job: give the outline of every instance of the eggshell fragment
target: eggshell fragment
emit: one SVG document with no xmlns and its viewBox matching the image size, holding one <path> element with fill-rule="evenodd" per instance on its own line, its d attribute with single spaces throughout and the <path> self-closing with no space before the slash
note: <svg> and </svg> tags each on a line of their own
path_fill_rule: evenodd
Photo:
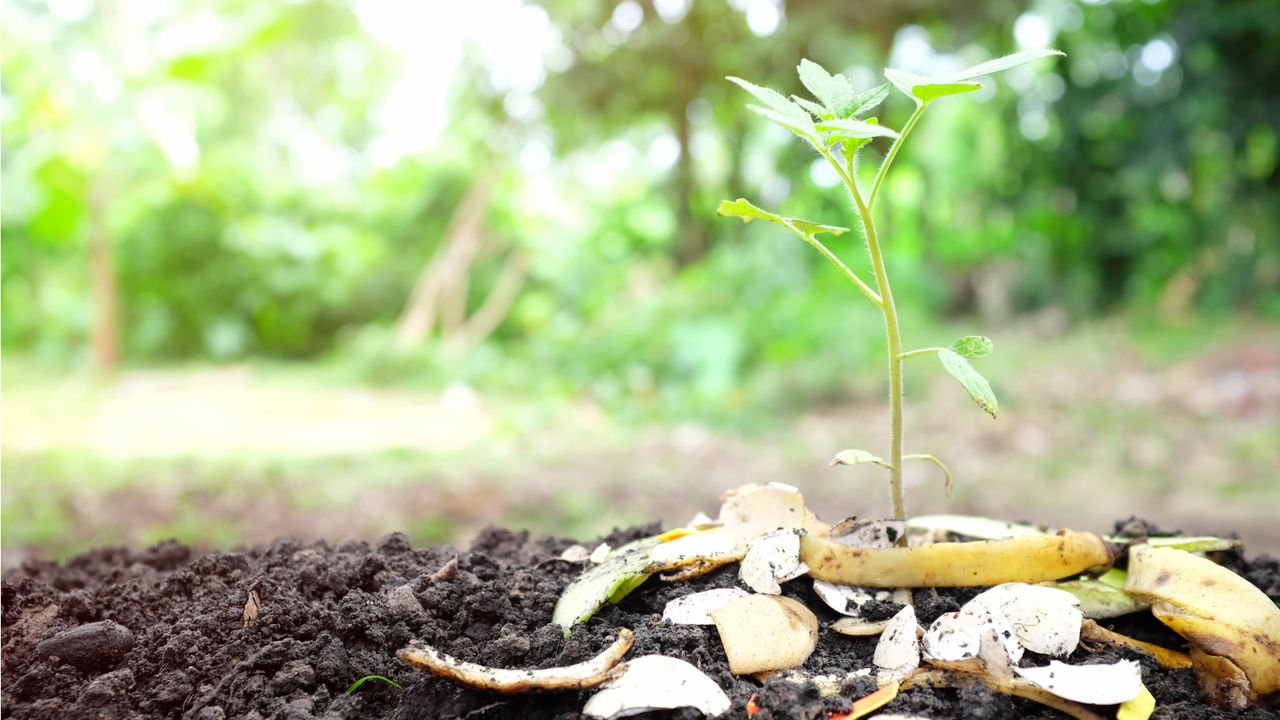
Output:
<svg viewBox="0 0 1280 720">
<path fill-rule="evenodd" d="M 790 598 L 766 595 L 749 595 L 729 601 L 711 613 L 726 653 L 731 672 L 738 675 L 774 670 L 785 670 L 801 665 L 817 646 L 818 622 L 816 616 L 804 605 Z"/>
<path fill-rule="evenodd" d="M 890 619 L 882 634 L 874 652 L 873 663 L 893 677 L 903 678 L 920 665 L 920 654 L 918 632 L 919 626 L 912 606 L 906 605 Z"/>
<path fill-rule="evenodd" d="M 946 613 L 938 617 L 925 632 L 922 642 L 926 659 L 955 662 L 979 658 L 983 633 L 990 629 L 1001 642 L 1011 662 L 1017 662 L 1023 656 L 1023 648 L 1018 642 L 1010 625 L 1003 615 L 992 614 L 987 608 L 980 607 L 971 612 L 956 612 Z"/>
<path fill-rule="evenodd" d="M 1013 668 L 1014 673 L 1058 697 L 1087 704 L 1108 705 L 1122 703 L 1140 695 L 1143 687 L 1138 662 L 1122 660 L 1112 664 L 1070 665 L 1057 661 L 1051 661 L 1047 667 Z"/>
<path fill-rule="evenodd" d="M 729 711 L 731 703 L 724 691 L 711 679 L 691 664 L 680 659 L 659 655 L 645 655 L 626 662 L 621 674 L 602 685 L 600 690 L 588 700 L 582 710 L 585 715 L 604 718 L 622 717 L 652 710 L 665 710 L 686 707 L 696 708 L 709 718 Z"/>
<path fill-rule="evenodd" d="M 738 488 L 728 493 L 720 511 L 719 520 L 733 536 L 738 546 L 744 549 L 754 540 L 764 534 L 779 529 L 801 529 L 811 532 L 825 533 L 828 528 L 805 507 L 803 497 L 795 488 L 777 483 L 766 485 L 749 485 Z"/>
<path fill-rule="evenodd" d="M 861 605 L 878 598 L 866 589 L 851 586 L 839 585 L 816 579 L 813 584 L 814 591 L 827 605 L 840 614 L 851 616 L 859 616 Z"/>
<path fill-rule="evenodd" d="M 755 592 L 774 595 L 781 594 L 779 581 L 792 579 L 808 569 L 799 561 L 799 533 L 795 530 L 784 529 L 767 533 L 751 542 L 747 551 L 740 564 L 739 579 Z"/>
<path fill-rule="evenodd" d="M 961 612 L 974 612 L 977 607 L 985 605 L 993 614 L 1003 614 L 1016 634 L 1019 643 L 1027 650 L 1052 656 L 1063 657 L 1072 653 L 1078 645 L 1083 614 L 1078 607 L 1079 601 L 1073 594 L 1055 588 L 1018 583 L 1006 583 L 992 588 L 976 596 L 963 607 Z"/>
<path fill-rule="evenodd" d="M 663 621 L 675 624 L 685 624 L 708 625 L 715 624 L 709 613 L 718 609 L 727 602 L 736 598 L 748 596 L 747 592 L 738 588 L 718 588 L 684 596 L 668 602 L 663 611 Z"/>
</svg>

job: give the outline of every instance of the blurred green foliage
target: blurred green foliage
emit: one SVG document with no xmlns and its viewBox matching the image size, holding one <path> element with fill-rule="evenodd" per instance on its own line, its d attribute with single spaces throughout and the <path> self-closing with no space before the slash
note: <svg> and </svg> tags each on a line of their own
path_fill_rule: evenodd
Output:
<svg viewBox="0 0 1280 720">
<path fill-rule="evenodd" d="M 756 377 L 780 399 L 812 399 L 840 383 L 843 369 L 880 355 L 878 320 L 808 248 L 777 230 L 715 219 L 717 198 L 745 196 L 793 215 L 852 225 L 809 152 L 749 117 L 724 74 L 747 76 L 787 93 L 801 92 L 793 68 L 806 55 L 868 87 L 880 66 L 943 70 L 1044 41 L 1069 53 L 1064 62 L 1009 74 L 1018 94 L 993 83 L 976 102 L 939 108 L 918 130 L 889 183 L 884 228 L 899 295 L 916 314 L 995 317 L 1047 310 L 1078 318 L 1126 306 L 1176 319 L 1194 312 L 1245 311 L 1280 317 L 1280 176 L 1275 119 L 1280 115 L 1280 6 L 1270 3 L 1209 4 L 1171 1 L 834 3 L 799 0 L 483 3 L 464 20 L 462 10 L 432 4 L 401 19 L 410 41 L 391 44 L 366 2 L 181 0 L 139 4 L 5 0 L 3 30 L 3 344 L 58 366 L 81 361 L 93 320 L 88 247 L 95 231 L 108 239 L 118 282 L 121 342 L 126 361 L 336 356 L 367 380 L 452 379 L 633 400 L 658 408 L 675 399 L 727 410 L 745 402 L 742 378 Z M 528 253 L 528 273 L 493 332 L 461 346 L 436 333 L 412 350 L 396 350 L 392 330 L 425 266 L 440 252 L 462 199 L 486 178 L 495 183 L 480 220 L 487 244 L 463 271 L 459 317 L 477 314 L 499 283 L 507 253 Z M 451 77 L 440 135 L 417 145 L 390 142 L 419 116 L 395 103 L 419 90 L 406 81 Z M 428 20 L 464 37 L 455 65 L 423 69 L 409 50 Z M 547 38 L 530 68 L 499 53 L 516 34 Z M 899 127 L 911 108 L 894 97 L 882 120 Z M 855 237 L 839 247 L 854 267 L 866 267 Z"/>
</svg>

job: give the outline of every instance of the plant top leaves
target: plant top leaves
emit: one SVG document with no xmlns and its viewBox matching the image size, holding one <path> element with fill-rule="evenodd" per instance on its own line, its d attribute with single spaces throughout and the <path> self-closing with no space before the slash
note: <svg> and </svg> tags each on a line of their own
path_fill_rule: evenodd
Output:
<svg viewBox="0 0 1280 720">
<path fill-rule="evenodd" d="M 1057 55 L 1066 56 L 1063 52 L 1052 49 L 1043 49 L 1012 54 L 984 62 L 962 70 L 944 78 L 932 78 L 894 69 L 885 69 L 885 77 L 901 91 L 914 99 L 919 103 L 927 103 L 942 97 L 970 92 L 979 89 L 982 85 L 970 81 L 975 79 L 1019 66 L 1047 57 Z"/>
<path fill-rule="evenodd" d="M 834 235 L 839 235 L 847 232 L 848 228 L 823 224 L 797 218 L 786 217 L 761 209 L 743 198 L 732 201 L 722 201 L 717 209 L 719 215 L 729 217 L 737 217 L 748 223 L 756 219 L 762 219 L 779 224 L 807 238 L 812 238 L 820 233 L 828 233 Z"/>
<path fill-rule="evenodd" d="M 748 105 L 750 109 L 812 142 L 816 132 L 811 115 L 806 110 L 774 90 L 756 85 L 740 78 L 729 75 L 726 79 L 751 93 L 762 105 Z"/>
<path fill-rule="evenodd" d="M 971 364 L 963 357 L 950 349 L 943 349 L 938 352 L 938 356 L 944 368 L 959 381 L 969 395 L 981 409 L 989 414 L 994 418 L 998 410 L 998 402 L 987 380 L 973 368 Z"/>
<path fill-rule="evenodd" d="M 979 358 L 989 356 L 993 350 L 993 345 L 992 341 L 984 336 L 965 336 L 955 340 L 949 347 L 950 350 L 963 357 L 972 357 Z"/>
<path fill-rule="evenodd" d="M 832 116 L 843 118 L 853 114 L 855 94 L 849 81 L 841 74 L 832 75 L 820 65 L 807 59 L 802 59 L 797 68 L 798 75 L 802 83 Z"/>
<path fill-rule="evenodd" d="M 954 81 L 968 80 L 996 73 L 1047 57 L 1054 56 L 1065 56 L 1064 52 L 1054 49 L 1042 49 L 1011 54 L 975 65 L 955 73 L 950 79 Z"/>
<path fill-rule="evenodd" d="M 898 138 L 900 134 L 890 128 L 881 125 L 875 122 L 868 122 L 852 119 L 834 119 L 821 122 L 816 126 L 820 130 L 831 133 L 828 139 L 837 138 L 845 138 L 858 139 L 880 137 Z"/>
</svg>

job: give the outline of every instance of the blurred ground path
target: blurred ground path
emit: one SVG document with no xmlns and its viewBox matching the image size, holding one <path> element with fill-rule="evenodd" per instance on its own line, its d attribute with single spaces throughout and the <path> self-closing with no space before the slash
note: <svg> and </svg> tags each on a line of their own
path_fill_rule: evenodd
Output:
<svg viewBox="0 0 1280 720">
<path fill-rule="evenodd" d="M 110 459 L 271 454 L 300 457 L 364 453 L 403 447 L 432 452 L 455 450 L 475 443 L 490 434 L 493 422 L 474 392 L 460 385 L 440 393 L 344 388 L 326 388 L 264 379 L 246 367 L 184 371 L 133 371 L 123 373 L 115 382 L 98 388 L 28 388 L 15 404 L 4 404 L 3 451 L 28 455 L 64 451 L 88 452 Z"/>
<path fill-rule="evenodd" d="M 884 410 L 872 380 L 861 400 L 768 421 L 749 432 L 689 422 L 673 424 L 621 422 L 584 400 L 542 401 L 489 397 L 460 386 L 433 392 L 352 387 L 303 369 L 265 372 L 245 368 L 128 373 L 109 387 L 74 381 L 29 380 L 6 369 L 3 403 L 3 562 L 8 565 L 33 555 L 56 556 L 103 543 L 143 544 L 174 536 L 197 544 L 227 547 L 286 535 L 337 542 L 402 530 L 419 543 L 462 542 L 490 522 L 585 538 L 615 526 L 655 520 L 679 524 L 699 510 L 714 512 L 723 489 L 747 482 L 783 481 L 800 487 L 823 518 L 886 513 L 884 478 L 874 467 L 830 468 L 829 457 L 845 447 L 877 448 L 884 444 Z M 906 416 L 907 451 L 935 453 L 956 473 L 956 496 L 948 501 L 932 466 L 909 467 L 906 477 L 910 511 L 972 513 L 1103 532 L 1130 514 L 1188 533 L 1239 533 L 1253 551 L 1280 552 L 1280 332 L 1280 328 L 1262 324 L 1228 343 L 1208 343 L 1174 360 L 1153 363 L 1118 333 L 1004 340 L 983 365 L 1001 396 L 1001 416 L 994 422 L 975 409 L 949 378 L 931 368 L 912 367 Z"/>
</svg>

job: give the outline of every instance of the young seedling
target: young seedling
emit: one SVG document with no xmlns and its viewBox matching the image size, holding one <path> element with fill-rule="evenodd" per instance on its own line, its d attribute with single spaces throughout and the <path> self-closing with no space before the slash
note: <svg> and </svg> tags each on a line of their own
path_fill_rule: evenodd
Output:
<svg viewBox="0 0 1280 720">
<path fill-rule="evenodd" d="M 961 337 L 946 347 L 928 347 L 904 352 L 897 311 L 873 214 L 880 189 L 900 150 L 927 109 L 938 99 L 979 90 L 978 78 L 1063 52 L 1055 50 L 1039 50 L 1010 55 L 976 65 L 944 78 L 929 78 L 890 68 L 883 71 L 888 83 L 857 92 L 843 75 L 833 75 L 807 58 L 797 67 L 800 80 L 817 101 L 784 95 L 735 77 L 726 78 L 749 92 L 761 104 L 749 108 L 795 134 L 815 149 L 836 171 L 854 205 L 871 260 L 874 284 L 866 282 L 837 256 L 818 236 L 844 234 L 848 228 L 779 215 L 760 208 L 745 199 L 720 202 L 718 214 L 748 221 L 760 219 L 779 224 L 818 250 L 868 299 L 883 312 L 887 338 L 890 397 L 890 450 L 887 460 L 864 450 L 846 450 L 837 454 L 832 464 L 874 463 L 889 471 L 894 519 L 906 520 L 901 478 L 904 460 L 924 460 L 935 464 L 943 471 L 950 494 L 952 474 L 938 458 L 925 454 L 903 454 L 903 360 L 933 354 L 982 410 L 995 417 L 999 405 L 987 380 L 967 360 L 991 354 L 992 341 L 980 336 Z M 891 84 L 914 101 L 916 108 L 900 132 L 883 125 L 874 117 L 864 117 L 882 103 L 889 94 Z M 862 187 L 857 180 L 860 150 L 879 137 L 893 140 L 869 187 Z"/>
</svg>

